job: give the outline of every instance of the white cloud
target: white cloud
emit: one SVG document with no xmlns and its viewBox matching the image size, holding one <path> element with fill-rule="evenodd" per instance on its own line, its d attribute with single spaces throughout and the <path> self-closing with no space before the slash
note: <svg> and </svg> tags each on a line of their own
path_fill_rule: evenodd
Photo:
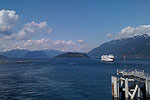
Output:
<svg viewBox="0 0 150 100">
<path fill-rule="evenodd" d="M 105 35 L 108 37 L 111 37 L 113 35 L 109 33 L 110 34 Z"/>
<path fill-rule="evenodd" d="M 139 35 L 146 34 L 149 36 L 150 36 L 150 25 L 141 25 L 137 27 L 133 27 L 129 26 L 122 29 L 118 34 L 117 38 L 126 38 L 135 36 Z"/>
<path fill-rule="evenodd" d="M 28 40 L 24 41 L 20 44 L 23 44 L 19 46 L 21 46 L 21 48 L 32 50 L 36 50 L 49 49 L 51 47 L 52 43 L 50 39 L 49 39 L 41 38 L 43 39 L 35 40 Z"/>
<path fill-rule="evenodd" d="M 75 43 L 71 41 L 66 42 L 67 45 L 75 45 Z"/>
<path fill-rule="evenodd" d="M 58 40 L 57 41 L 56 40 L 54 44 L 56 45 L 63 44 L 64 44 L 67 42 L 62 40 Z"/>
<path fill-rule="evenodd" d="M 71 41 L 58 40 L 54 41 L 47 38 L 43 38 L 35 40 L 36 39 L 22 40 L 17 41 L 15 40 L 7 40 L 0 38 L 0 43 L 1 47 L 0 50 L 8 50 L 20 48 L 22 49 L 37 50 L 49 49 L 53 49 L 61 51 L 65 51 L 80 52 L 86 52 L 90 49 L 92 48 L 87 44 L 84 44 L 76 43 L 70 40 Z"/>
<path fill-rule="evenodd" d="M 53 41 L 53 43 L 51 47 L 51 48 L 62 51 L 76 51 L 75 48 L 77 46 L 76 43 L 75 43 L 70 40 L 70 41 L 59 40 L 55 40 L 57 41 Z"/>
<path fill-rule="evenodd" d="M 28 41 L 24 42 L 24 46 L 32 46 L 38 44 L 38 45 L 47 43 L 51 40 L 47 39 L 41 38 L 43 39 L 37 40 L 26 40 Z"/>
<path fill-rule="evenodd" d="M 83 43 L 85 41 L 81 39 L 76 40 L 80 43 Z"/>
<path fill-rule="evenodd" d="M 25 24 L 19 32 L 15 33 L 12 34 L 13 27 L 17 24 L 19 18 L 19 14 L 18 16 L 15 11 L 5 10 L 1 10 L 0 13 L 0 35 L 1 33 L 0 42 L 0 47 L 1 45 L 0 51 L 3 51 L 15 49 L 25 49 L 34 50 L 49 49 L 53 49 L 61 51 L 71 51 L 86 52 L 90 49 L 89 45 L 86 44 L 84 40 L 78 39 L 77 42 L 74 42 L 70 40 L 69 41 L 59 40 L 54 41 L 48 38 L 40 38 L 40 36 L 46 35 L 51 33 L 53 31 L 52 29 L 48 27 L 47 22 L 43 22 L 37 23 L 33 21 L 29 23 Z M 35 39 L 36 35 L 39 39 Z"/>
<path fill-rule="evenodd" d="M 50 28 L 48 30 L 48 34 L 52 32 L 54 30 Z"/>
<path fill-rule="evenodd" d="M 40 22 L 39 24 L 34 22 L 33 20 L 33 22 L 25 24 L 21 31 L 20 30 L 17 34 L 17 37 L 20 39 L 29 39 L 34 35 L 38 34 L 42 34 L 43 30 L 41 30 L 47 26 L 47 23 L 45 22 Z"/>
<path fill-rule="evenodd" d="M 16 25 L 19 19 L 19 15 L 18 14 L 17 16 L 15 11 L 6 10 L 2 9 L 4 10 L 0 10 L 0 34 L 7 35 L 11 35 L 13 27 Z"/>
<path fill-rule="evenodd" d="M 40 34 L 42 35 L 46 35 L 44 34 L 46 31 L 47 34 L 53 31 L 51 30 L 53 29 L 49 30 L 51 29 L 46 29 L 47 25 L 47 22 L 43 22 L 37 23 L 33 21 L 30 23 L 25 24 L 23 28 L 16 34 L 13 34 L 9 36 L 5 36 L 6 39 L 11 39 L 26 40 L 33 38 L 32 37 Z"/>
</svg>

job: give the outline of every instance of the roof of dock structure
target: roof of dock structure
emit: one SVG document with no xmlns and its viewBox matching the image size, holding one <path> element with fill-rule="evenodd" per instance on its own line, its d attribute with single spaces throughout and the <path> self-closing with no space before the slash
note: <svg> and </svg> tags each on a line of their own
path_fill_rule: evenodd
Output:
<svg viewBox="0 0 150 100">
<path fill-rule="evenodd" d="M 144 80 L 150 81 L 150 74 L 145 73 L 144 70 L 139 70 L 135 69 L 131 70 L 133 69 L 126 70 L 128 69 L 117 69 L 117 75 L 119 75 L 123 77 L 134 77 L 135 81 L 136 80 L 146 81 Z"/>
</svg>

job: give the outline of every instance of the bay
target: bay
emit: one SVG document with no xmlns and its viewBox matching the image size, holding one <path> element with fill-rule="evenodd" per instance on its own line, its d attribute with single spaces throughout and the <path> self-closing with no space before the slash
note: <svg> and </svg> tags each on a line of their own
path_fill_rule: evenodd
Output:
<svg viewBox="0 0 150 100">
<path fill-rule="evenodd" d="M 32 59 L 32 63 L 16 63 L 16 61 L 21 60 L 28 60 L 26 59 L 8 59 L 8 62 L 4 63 L 0 63 L 0 99 L 3 100 L 110 100 L 112 99 L 111 92 L 111 77 L 112 75 L 116 75 L 116 69 L 136 69 L 145 70 L 145 72 L 150 73 L 150 59 L 127 59 L 126 61 L 126 65 L 124 65 L 124 63 L 123 59 L 115 59 L 115 62 L 111 63 L 101 62 L 100 59 L 86 58 L 51 58 L 47 59 Z"/>
</svg>

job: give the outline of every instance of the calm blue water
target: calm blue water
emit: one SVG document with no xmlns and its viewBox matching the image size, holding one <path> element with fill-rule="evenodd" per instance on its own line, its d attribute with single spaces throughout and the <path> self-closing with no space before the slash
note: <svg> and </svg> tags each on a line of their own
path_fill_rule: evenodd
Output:
<svg viewBox="0 0 150 100">
<path fill-rule="evenodd" d="M 19 59 L 10 59 L 10 63 L 0 63 L 0 100 L 110 100 L 112 99 L 111 92 L 111 75 L 116 75 L 116 69 L 125 68 L 123 62 L 123 60 L 117 60 L 113 63 L 108 63 L 100 62 L 99 59 L 76 59 L 66 58 L 68 59 L 60 58 L 52 58 L 50 59 L 34 59 L 33 58 L 32 63 L 16 63 L 13 61 L 15 61 Z M 128 60 L 127 61 L 126 68 L 130 68 L 133 69 L 135 68 L 140 69 L 144 69 L 145 71 L 150 73 L 150 59 L 130 59 Z"/>
</svg>

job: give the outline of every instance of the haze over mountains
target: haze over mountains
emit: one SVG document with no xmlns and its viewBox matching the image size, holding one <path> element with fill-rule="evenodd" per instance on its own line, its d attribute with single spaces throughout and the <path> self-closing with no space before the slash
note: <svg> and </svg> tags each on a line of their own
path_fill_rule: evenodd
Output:
<svg viewBox="0 0 150 100">
<path fill-rule="evenodd" d="M 125 53 L 127 56 L 134 57 L 150 57 L 150 37 L 148 35 L 144 34 L 142 35 L 138 35 L 133 37 L 127 38 L 122 39 L 112 40 L 108 42 L 104 43 L 98 47 L 97 47 L 93 49 L 87 53 L 90 57 L 99 57 L 104 54 L 112 54 L 119 57 L 119 56 L 123 56 Z M 1 58 L 7 58 L 5 57 L 12 58 L 45 58 L 54 57 L 58 55 L 65 53 L 60 51 L 59 51 L 51 49 L 52 50 L 45 50 L 31 51 L 23 49 L 14 49 L 16 50 L 12 50 L 3 52 L 0 53 L 1 57 L 0 55 Z"/>
</svg>

